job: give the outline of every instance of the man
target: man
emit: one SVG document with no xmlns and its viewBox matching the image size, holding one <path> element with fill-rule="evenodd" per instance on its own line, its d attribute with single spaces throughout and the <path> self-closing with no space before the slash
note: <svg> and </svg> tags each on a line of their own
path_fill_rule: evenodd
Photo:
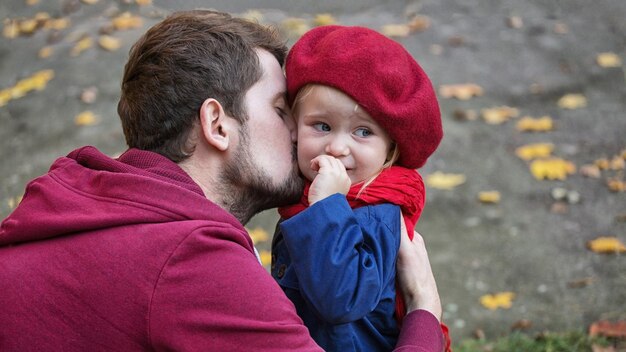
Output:
<svg viewBox="0 0 626 352">
<path fill-rule="evenodd" d="M 260 25 L 206 10 L 176 13 L 150 29 L 132 48 L 122 82 L 122 93 L 118 108 L 129 149 L 117 159 L 108 158 L 93 147 L 80 148 L 54 162 L 49 173 L 30 182 L 22 202 L 0 227 L 0 351 L 109 350 L 320 351 L 310 338 L 293 306 L 255 257 L 253 245 L 243 226 L 257 211 L 297 201 L 302 188 L 294 153 L 295 132 L 285 100 L 285 83 L 281 68 L 287 49 L 273 33 Z M 441 333 L 438 323 L 441 307 L 423 243 L 405 243 L 398 262 L 399 277 L 405 284 L 409 309 L 398 348 L 428 351 L 441 349 Z"/>
</svg>

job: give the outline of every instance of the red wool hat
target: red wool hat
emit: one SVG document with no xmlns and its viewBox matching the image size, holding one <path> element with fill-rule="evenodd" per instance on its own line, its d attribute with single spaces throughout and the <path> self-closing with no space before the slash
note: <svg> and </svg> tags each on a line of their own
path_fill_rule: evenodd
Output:
<svg viewBox="0 0 626 352">
<path fill-rule="evenodd" d="M 429 78 L 408 51 L 397 42 L 373 30 L 362 27 L 350 27 L 333 25 L 314 28 L 308 32 L 297 41 L 289 52 L 286 62 L 286 72 L 289 101 L 291 105 L 298 91 L 306 85 L 315 83 L 330 86 L 340 90 L 351 97 L 379 123 L 399 146 L 400 154 L 398 165 L 410 168 L 418 168 L 424 165 L 429 156 L 435 151 L 443 136 L 439 105 L 433 88 Z"/>
</svg>

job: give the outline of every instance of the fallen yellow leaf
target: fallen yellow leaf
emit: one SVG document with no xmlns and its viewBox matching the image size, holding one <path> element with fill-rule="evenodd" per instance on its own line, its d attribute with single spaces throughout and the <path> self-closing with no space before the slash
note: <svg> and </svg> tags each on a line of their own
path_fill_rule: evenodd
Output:
<svg viewBox="0 0 626 352">
<path fill-rule="evenodd" d="M 46 46 L 42 48 L 41 48 L 38 53 L 38 57 L 43 59 L 47 58 L 51 56 L 53 52 L 53 48 L 50 46 Z"/>
<path fill-rule="evenodd" d="M 506 106 L 497 107 L 486 109 L 481 110 L 481 114 L 484 121 L 489 124 L 501 124 L 507 121 L 512 118 L 519 116 L 519 111 L 518 109 Z"/>
<path fill-rule="evenodd" d="M 605 170 L 609 169 L 610 164 L 609 160 L 605 158 L 601 158 L 594 161 L 594 165 L 595 165 L 601 170 Z"/>
<path fill-rule="evenodd" d="M 70 23 L 69 19 L 64 18 L 60 18 L 58 19 L 53 19 L 47 20 L 44 24 L 44 29 L 58 30 L 62 30 L 68 27 Z"/>
<path fill-rule="evenodd" d="M 152 4 L 152 0 L 137 0 L 134 2 L 140 6 L 150 5 Z"/>
<path fill-rule="evenodd" d="M 12 93 L 10 89 L 2 89 L 4 90 L 0 90 L 0 107 L 5 106 L 12 98 Z"/>
<path fill-rule="evenodd" d="M 625 160 L 620 156 L 615 156 L 610 162 L 610 166 L 611 170 L 616 170 L 614 171 L 620 170 L 624 170 L 625 166 Z"/>
<path fill-rule="evenodd" d="M 22 196 L 15 196 L 17 197 L 13 197 L 9 198 L 7 202 L 10 209 L 14 209 L 20 203 L 22 199 Z"/>
<path fill-rule="evenodd" d="M 423 31 L 429 28 L 431 24 L 431 21 L 429 17 L 422 15 L 416 15 L 418 16 L 414 16 L 411 20 L 407 25 L 408 25 L 411 32 L 416 32 Z"/>
<path fill-rule="evenodd" d="M 607 181 L 607 185 L 610 190 L 614 192 L 622 192 L 626 191 L 626 183 L 623 181 L 617 178 L 609 178 Z"/>
<path fill-rule="evenodd" d="M 99 46 L 108 51 L 113 51 L 118 50 L 121 46 L 121 42 L 119 39 L 112 36 L 106 35 L 101 35 L 99 38 L 98 42 Z"/>
<path fill-rule="evenodd" d="M 481 296 L 480 301 L 483 306 L 491 310 L 494 310 L 499 308 L 508 309 L 512 307 L 512 302 L 515 298 L 515 293 L 506 291 L 508 292 L 502 292 L 494 294 L 493 295 L 489 294 Z"/>
<path fill-rule="evenodd" d="M 141 17 L 133 15 L 129 12 L 125 12 L 114 18 L 113 17 L 112 23 L 115 29 L 120 30 L 125 30 L 137 28 L 141 27 L 143 25 L 143 21 Z"/>
<path fill-rule="evenodd" d="M 579 170 L 582 175 L 586 177 L 593 178 L 599 178 L 601 177 L 601 173 L 600 169 L 597 165 L 587 164 L 582 166 L 581 166 Z"/>
<path fill-rule="evenodd" d="M 43 90 L 47 84 L 54 76 L 54 71 L 50 70 L 41 70 L 26 78 L 19 80 L 15 86 L 0 91 L 0 106 L 4 106 L 9 100 L 21 98 L 28 93 L 34 90 Z"/>
<path fill-rule="evenodd" d="M 37 28 L 38 24 L 37 20 L 33 19 L 28 19 L 21 21 L 19 24 L 19 29 L 20 33 L 25 34 L 32 34 Z"/>
<path fill-rule="evenodd" d="M 85 36 L 77 42 L 71 50 L 70 55 L 74 57 L 79 55 L 84 51 L 88 49 L 93 45 L 93 41 L 91 37 L 89 36 Z"/>
<path fill-rule="evenodd" d="M 27 0 L 26 3 L 28 6 L 32 6 L 38 4 L 39 2 L 39 0 Z"/>
<path fill-rule="evenodd" d="M 79 126 L 88 126 L 93 125 L 97 123 L 97 118 L 95 114 L 93 112 L 89 111 L 84 111 L 75 117 L 75 124 Z"/>
<path fill-rule="evenodd" d="M 611 52 L 604 52 L 606 53 L 601 53 L 597 55 L 596 60 L 599 66 L 603 67 L 604 68 L 610 68 L 621 67 L 622 65 L 622 61 L 620 57 L 616 54 Z"/>
<path fill-rule="evenodd" d="M 430 187 L 440 189 L 450 190 L 466 182 L 466 176 L 462 174 L 446 174 L 438 171 L 434 173 L 427 176 L 426 180 L 426 184 Z"/>
<path fill-rule="evenodd" d="M 99 1 L 97 0 L 81 0 L 81 2 L 82 2 L 89 5 L 95 4 Z"/>
<path fill-rule="evenodd" d="M 455 98 L 461 100 L 468 100 L 475 96 L 483 96 L 483 91 L 482 87 L 471 83 L 466 84 L 461 84 L 441 85 L 439 89 L 439 93 L 445 98 Z"/>
<path fill-rule="evenodd" d="M 478 197 L 478 198 L 481 203 L 492 204 L 496 204 L 500 202 L 501 196 L 500 192 L 496 191 L 482 191 L 484 192 L 479 192 Z"/>
<path fill-rule="evenodd" d="M 252 21 L 259 23 L 263 21 L 264 17 L 264 15 L 258 10 L 253 10 L 251 9 L 242 14 L 241 17 L 246 19 Z"/>
<path fill-rule="evenodd" d="M 255 245 L 259 243 L 268 241 L 269 239 L 268 233 L 262 228 L 258 227 L 250 231 L 248 228 L 248 233 L 252 240 Z"/>
<path fill-rule="evenodd" d="M 622 253 L 626 252 L 626 247 L 620 240 L 615 237 L 607 236 L 602 236 L 604 237 L 599 237 L 594 240 L 587 242 L 587 248 L 594 252 L 599 253 Z"/>
<path fill-rule="evenodd" d="M 528 161 L 537 158 L 544 158 L 550 156 L 554 148 L 554 145 L 550 143 L 535 143 L 537 144 L 532 144 L 519 147 L 516 150 L 516 155 L 522 159 Z"/>
<path fill-rule="evenodd" d="M 571 162 L 558 158 L 551 158 L 547 159 L 543 159 L 533 160 L 530 165 L 530 170 L 533 176 L 538 180 L 565 180 L 569 174 L 572 174 L 576 172 L 576 166 Z"/>
<path fill-rule="evenodd" d="M 323 14 L 318 14 L 315 16 L 314 23 L 317 27 L 318 26 L 332 25 L 337 23 L 336 19 L 330 14 L 329 13 L 325 13 Z"/>
<path fill-rule="evenodd" d="M 267 250 L 261 250 L 259 253 L 262 265 L 267 267 L 271 265 L 271 261 L 272 255 L 271 257 L 271 252 Z"/>
<path fill-rule="evenodd" d="M 557 104 L 560 108 L 565 109 L 576 109 L 581 108 L 587 106 L 587 100 L 585 96 L 581 94 L 566 94 L 558 100 Z"/>
<path fill-rule="evenodd" d="M 411 30 L 411 28 L 406 24 L 390 24 L 382 26 L 381 31 L 382 34 L 389 37 L 406 37 L 410 34 Z"/>
<path fill-rule="evenodd" d="M 4 38 L 12 39 L 16 38 L 19 34 L 20 33 L 19 24 L 17 20 L 7 19 L 4 21 L 3 34 Z"/>
<path fill-rule="evenodd" d="M 516 130 L 523 132 L 542 132 L 551 131 L 553 128 L 553 120 L 548 116 L 543 116 L 539 118 L 535 118 L 528 116 L 523 116 L 518 122 L 516 126 Z"/>
<path fill-rule="evenodd" d="M 301 18 L 295 18 L 291 17 L 287 18 L 281 22 L 282 27 L 286 30 L 288 35 L 296 38 L 301 36 L 308 31 L 311 27 L 307 24 L 305 20 Z"/>
</svg>

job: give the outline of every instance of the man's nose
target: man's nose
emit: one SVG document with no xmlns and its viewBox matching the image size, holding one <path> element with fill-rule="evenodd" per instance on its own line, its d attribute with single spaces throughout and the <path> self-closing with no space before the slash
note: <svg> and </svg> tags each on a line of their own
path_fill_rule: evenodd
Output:
<svg viewBox="0 0 626 352">
<path fill-rule="evenodd" d="M 350 149 L 348 144 L 346 140 L 341 136 L 337 136 L 332 138 L 326 146 L 325 151 L 327 154 L 336 157 L 346 156 L 350 154 Z"/>
</svg>

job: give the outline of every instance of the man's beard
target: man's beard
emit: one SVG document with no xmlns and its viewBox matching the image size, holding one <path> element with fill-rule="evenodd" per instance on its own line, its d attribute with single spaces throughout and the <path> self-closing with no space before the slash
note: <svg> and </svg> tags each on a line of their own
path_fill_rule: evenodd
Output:
<svg viewBox="0 0 626 352">
<path fill-rule="evenodd" d="M 232 162 L 226 165 L 220 177 L 220 186 L 223 196 L 223 204 L 229 212 L 233 215 L 244 225 L 255 215 L 264 210 L 296 203 L 300 200 L 304 186 L 304 181 L 299 175 L 296 161 L 297 155 L 295 145 L 292 151 L 292 160 L 294 167 L 288 177 L 278 186 L 274 186 L 270 175 L 265 172 L 255 165 L 250 154 L 248 136 L 245 124 L 240 129 L 240 143 Z"/>
</svg>

